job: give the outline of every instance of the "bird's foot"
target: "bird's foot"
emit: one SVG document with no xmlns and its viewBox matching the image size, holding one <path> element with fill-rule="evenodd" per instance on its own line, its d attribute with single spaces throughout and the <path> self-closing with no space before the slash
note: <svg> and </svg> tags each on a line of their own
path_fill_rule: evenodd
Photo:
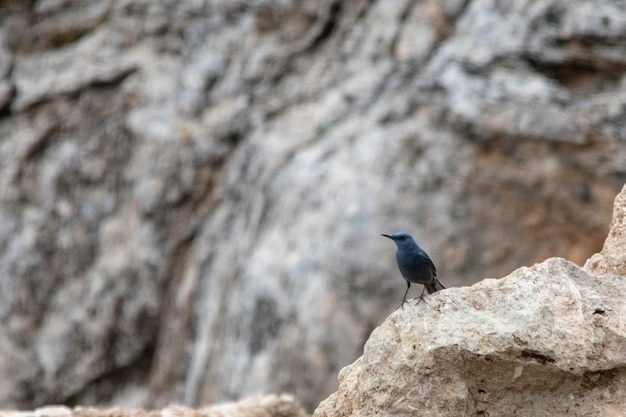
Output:
<svg viewBox="0 0 626 417">
<path fill-rule="evenodd" d="M 428 304 L 425 299 L 423 294 L 418 297 L 417 298 L 418 301 L 417 301 L 415 305 L 417 306 L 422 300 L 425 304 L 429 305 Z"/>
</svg>

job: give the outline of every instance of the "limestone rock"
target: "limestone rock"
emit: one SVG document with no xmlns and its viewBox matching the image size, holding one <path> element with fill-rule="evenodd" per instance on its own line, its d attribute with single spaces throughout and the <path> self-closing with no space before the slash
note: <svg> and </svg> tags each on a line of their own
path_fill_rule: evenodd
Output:
<svg viewBox="0 0 626 417">
<path fill-rule="evenodd" d="M 626 296 L 626 280 L 608 276 L 597 276 L 563 259 L 553 258 L 529 268 L 521 268 L 501 280 L 488 279 L 468 288 L 456 288 L 437 293 L 418 305 L 412 304 L 395 312 L 373 332 L 365 346 L 363 356 L 339 373 L 339 390 L 319 405 L 314 416 L 424 415 L 428 416 L 489 415 L 509 415 L 534 416 L 548 413 L 552 416 L 619 415 L 626 400 L 626 306 L 623 301 Z"/>
<path fill-rule="evenodd" d="M 597 274 L 609 274 L 622 276 L 626 276 L 626 184 L 619 195 L 615 198 L 612 220 L 609 233 L 601 252 L 594 255 L 586 262 L 585 267 Z"/>
</svg>

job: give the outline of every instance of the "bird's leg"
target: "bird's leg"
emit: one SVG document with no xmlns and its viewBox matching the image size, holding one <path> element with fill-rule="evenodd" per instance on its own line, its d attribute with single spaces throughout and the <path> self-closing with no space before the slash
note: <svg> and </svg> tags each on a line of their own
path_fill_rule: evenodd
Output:
<svg viewBox="0 0 626 417">
<path fill-rule="evenodd" d="M 424 294 L 426 290 L 426 286 L 424 286 L 422 292 L 418 298 L 418 300 L 417 304 L 419 304 L 420 301 L 422 301 L 426 302 L 424 298 Z"/>
<path fill-rule="evenodd" d="M 403 309 L 403 304 L 407 302 L 406 297 L 408 293 L 410 287 L 410 283 L 409 281 L 405 281 L 407 282 L 407 289 L 403 297 L 403 300 L 400 307 Z"/>
</svg>

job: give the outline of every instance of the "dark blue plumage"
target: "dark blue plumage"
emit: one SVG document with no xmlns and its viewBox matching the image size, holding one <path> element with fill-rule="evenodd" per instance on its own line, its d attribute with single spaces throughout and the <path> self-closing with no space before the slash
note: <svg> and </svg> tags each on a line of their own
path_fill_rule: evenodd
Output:
<svg viewBox="0 0 626 417">
<path fill-rule="evenodd" d="M 392 239 L 397 246 L 396 258 L 399 269 L 407 284 L 407 289 L 404 295 L 402 305 L 407 301 L 406 298 L 411 283 L 416 283 L 423 284 L 424 288 L 419 298 L 423 301 L 423 297 L 425 290 L 430 294 L 445 288 L 437 279 L 436 273 L 436 269 L 432 261 L 423 249 L 421 249 L 409 234 L 404 232 L 399 232 L 392 235 L 381 235 Z"/>
</svg>

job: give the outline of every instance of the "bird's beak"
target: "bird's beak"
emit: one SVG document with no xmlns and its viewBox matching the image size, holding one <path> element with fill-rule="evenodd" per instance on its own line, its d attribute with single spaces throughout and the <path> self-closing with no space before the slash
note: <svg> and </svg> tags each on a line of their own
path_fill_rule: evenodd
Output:
<svg viewBox="0 0 626 417">
<path fill-rule="evenodd" d="M 381 234 L 381 236 L 383 236 L 389 238 L 393 240 L 393 238 L 389 235 L 385 234 Z"/>
</svg>

